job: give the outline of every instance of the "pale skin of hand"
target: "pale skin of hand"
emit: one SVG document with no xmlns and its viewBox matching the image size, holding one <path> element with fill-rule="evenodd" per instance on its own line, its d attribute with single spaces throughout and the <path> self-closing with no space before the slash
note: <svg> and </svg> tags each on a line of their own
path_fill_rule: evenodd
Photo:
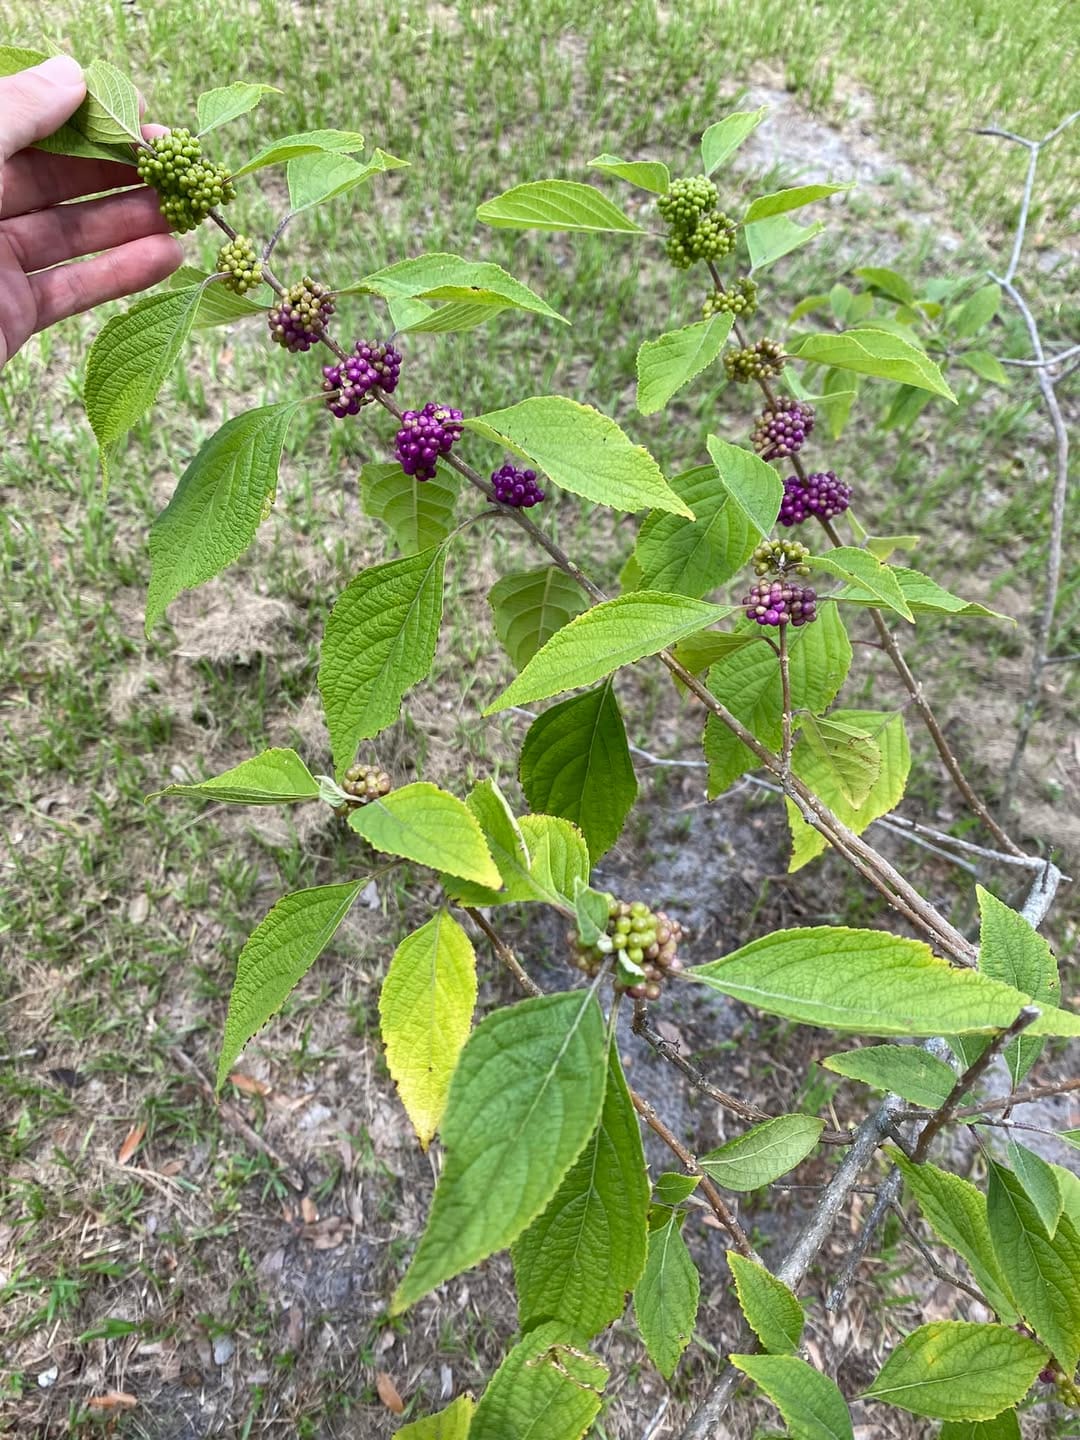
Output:
<svg viewBox="0 0 1080 1440">
<path fill-rule="evenodd" d="M 68 57 L 58 57 L 0 80 L 0 369 L 31 335 L 59 321 L 107 301 L 146 289 L 166 278 L 181 265 L 184 253 L 160 212 L 155 193 L 140 184 L 134 168 L 116 163 L 67 157 L 26 148 L 55 131 L 80 105 L 86 93 L 81 67 Z M 79 198 L 126 186 L 136 188 L 94 199 Z M 163 133 L 148 126 L 146 134 Z"/>
</svg>

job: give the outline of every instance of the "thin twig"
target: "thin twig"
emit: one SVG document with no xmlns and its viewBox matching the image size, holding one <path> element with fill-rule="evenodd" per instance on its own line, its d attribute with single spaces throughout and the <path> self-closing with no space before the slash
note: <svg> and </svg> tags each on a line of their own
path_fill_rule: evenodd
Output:
<svg viewBox="0 0 1080 1440">
<path fill-rule="evenodd" d="M 782 623 L 779 627 L 778 651 L 782 694 L 782 737 L 781 760 L 785 777 L 790 774 L 793 738 L 790 672 L 786 625 Z"/>
<path fill-rule="evenodd" d="M 479 910 L 473 907 L 465 906 L 464 911 L 483 932 L 490 942 L 497 957 L 526 992 L 533 996 L 538 996 L 544 993 L 540 986 L 535 983 L 521 965 L 512 949 L 498 934 Z"/>
<path fill-rule="evenodd" d="M 899 1203 L 894 1202 L 892 1208 L 901 1225 L 931 1271 L 937 1278 L 966 1293 L 992 1313 L 994 1308 L 982 1293 L 957 1276 L 944 1269 L 935 1259 L 921 1239 Z"/>
<path fill-rule="evenodd" d="M 1041 359 L 1022 359 L 1002 358 L 1002 364 L 1024 368 L 1051 368 L 1068 360 L 1074 356 L 1080 354 L 1080 344 L 1076 344 L 1064 351 L 1053 355 L 1048 355 Z"/>
<path fill-rule="evenodd" d="M 1073 1078 L 1068 1080 L 1029 1087 L 1025 1089 L 1012 1092 L 1007 1096 L 981 1102 L 956 1109 L 952 1113 L 951 1120 L 956 1121 L 994 1111 L 1011 1109 L 1016 1106 L 1080 1090 L 1080 1078 Z"/>
<path fill-rule="evenodd" d="M 878 1194 L 869 1214 L 846 1256 L 840 1272 L 826 1296 L 825 1309 L 832 1311 L 839 1307 L 853 1278 L 882 1219 L 898 1198 L 902 1182 L 899 1171 L 893 1168 L 879 1187 Z"/>
</svg>

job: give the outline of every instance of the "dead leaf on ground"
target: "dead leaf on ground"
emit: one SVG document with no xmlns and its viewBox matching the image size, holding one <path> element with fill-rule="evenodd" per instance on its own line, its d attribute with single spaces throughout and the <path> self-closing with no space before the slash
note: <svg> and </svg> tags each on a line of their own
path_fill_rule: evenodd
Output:
<svg viewBox="0 0 1080 1440">
<path fill-rule="evenodd" d="M 309 1225 L 314 1224 L 318 1219 L 318 1211 L 316 1206 L 309 1196 L 304 1195 L 300 1201 L 301 1214 L 304 1222 Z"/>
<path fill-rule="evenodd" d="M 399 1415 L 403 1413 L 405 1405 L 393 1381 L 388 1373 L 384 1371 L 377 1371 L 376 1376 L 376 1385 L 379 1397 L 385 1407 L 395 1414 Z"/>
<path fill-rule="evenodd" d="M 137 1398 L 129 1393 L 112 1391 L 99 1396 L 94 1396 L 87 1399 L 86 1403 L 88 1407 L 101 1410 L 124 1409 L 134 1408 L 138 1403 Z"/>
<path fill-rule="evenodd" d="M 142 1140 L 146 1132 L 146 1124 L 139 1124 L 132 1127 L 125 1138 L 117 1154 L 117 1164 L 121 1166 L 129 1163 Z"/>
<path fill-rule="evenodd" d="M 315 1250 L 321 1251 L 336 1248 L 344 1243 L 345 1237 L 346 1221 L 341 1216 L 330 1216 L 318 1222 L 304 1226 L 302 1232 L 303 1238 L 312 1243 Z"/>
<path fill-rule="evenodd" d="M 234 1072 L 229 1075 L 229 1082 L 242 1093 L 250 1095 L 267 1096 L 270 1092 L 272 1087 L 268 1082 L 260 1080 L 240 1072 Z"/>
</svg>

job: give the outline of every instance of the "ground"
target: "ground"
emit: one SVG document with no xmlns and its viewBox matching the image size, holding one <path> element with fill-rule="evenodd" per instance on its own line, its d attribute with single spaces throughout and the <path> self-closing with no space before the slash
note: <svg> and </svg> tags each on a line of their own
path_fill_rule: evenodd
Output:
<svg viewBox="0 0 1080 1440">
<path fill-rule="evenodd" d="M 248 329 L 202 334 L 103 489 L 78 395 L 96 316 L 40 337 L 3 373 L 1 747 L 4 830 L 0 903 L 0 1432 L 28 1435 L 384 1437 L 396 1428 L 382 1372 L 416 1415 L 469 1388 L 479 1393 L 515 1327 L 508 1261 L 498 1256 L 393 1322 L 383 1312 L 426 1215 L 439 1154 L 419 1152 L 388 1080 L 377 1030 L 377 990 L 395 942 L 427 914 L 437 889 L 419 872 L 370 888 L 284 1012 L 247 1050 L 221 1106 L 209 1089 L 238 948 L 281 892 L 354 874 L 358 857 L 329 811 L 246 812 L 142 798 L 167 782 L 218 772 L 268 744 L 294 744 L 318 771 L 330 765 L 314 678 L 324 614 L 347 578 L 383 554 L 383 537 L 358 506 L 358 464 L 385 451 L 385 425 L 333 425 L 305 412 L 292 431 L 274 515 L 243 562 L 170 608 L 168 624 L 143 637 L 147 529 L 195 448 L 230 412 L 303 390 L 304 381 Z M 92 0 L 51 8 L 48 21 L 83 59 L 101 51 L 140 79 L 154 117 L 184 123 L 191 93 L 241 77 L 280 84 L 284 93 L 221 136 L 232 160 L 273 132 L 351 125 L 414 166 L 288 230 L 281 267 L 347 279 L 424 248 L 499 260 L 575 321 L 565 334 L 518 322 L 409 347 L 410 396 L 438 392 L 469 413 L 545 390 L 587 397 L 651 448 L 667 471 L 695 462 L 711 429 L 741 440 L 753 403 L 704 384 L 650 421 L 634 413 L 634 355 L 641 340 L 695 316 L 689 282 L 608 237 L 516 236 L 475 226 L 475 204 L 513 184 L 552 173 L 578 179 L 600 151 L 665 158 L 678 172 L 704 126 L 730 108 L 773 107 L 731 176 L 732 199 L 817 177 L 859 182 L 823 209 L 830 235 L 770 272 L 764 303 L 777 318 L 866 263 L 976 278 L 1005 254 L 1023 180 L 1023 154 L 971 131 L 989 121 L 1039 135 L 1063 118 L 1077 30 L 1066 4 L 901 4 L 621 5 L 613 14 L 552 0 L 520 9 L 392 6 L 357 18 L 318 4 L 108 6 Z M 907 646 L 964 765 L 991 796 L 1001 792 L 1041 594 L 1050 435 L 1032 384 L 979 390 L 959 370 L 960 412 L 934 404 L 910 432 L 884 431 L 871 398 L 828 459 L 859 486 L 859 515 L 876 532 L 921 532 L 918 567 L 1014 616 L 1019 626 L 923 625 Z M 706 806 L 700 770 L 642 766 L 640 806 L 598 879 L 679 911 L 690 927 L 689 958 L 703 961 L 782 923 L 886 923 L 876 903 L 831 859 L 788 877 L 786 828 L 774 799 L 747 785 Z M 399 783 L 420 774 L 460 791 L 489 773 L 513 791 L 520 718 L 477 719 L 508 674 L 486 612 L 486 589 L 509 565 L 536 562 L 492 529 L 454 568 L 436 671 L 372 751 Z M 969 1314 L 972 1301 L 932 1276 L 901 1233 L 888 1229 L 836 1318 L 820 1302 L 867 1198 L 857 1195 L 810 1287 L 809 1354 L 856 1397 L 896 1338 L 921 1318 Z M 801 1105 L 849 1122 L 870 1102 L 813 1063 L 837 1047 L 837 1037 L 764 1022 L 735 1004 L 667 1002 L 658 1021 L 717 1082 L 778 1113 Z M 735 1332 L 721 1233 L 695 1218 L 687 1237 L 705 1278 L 698 1332 L 670 1390 L 647 1362 L 629 1317 L 602 1342 L 615 1376 L 596 1440 L 675 1436 Z M 1055 666 L 1017 790 L 1019 837 L 1080 864 L 1080 744 L 1075 725 L 1075 667 Z M 1024 273 L 1048 340 L 1076 339 L 1068 287 L 1076 148 L 1059 145 L 1040 171 Z M 696 717 L 658 671 L 644 667 L 620 684 L 633 740 L 654 754 L 696 761 Z M 693 1149 L 720 1143 L 723 1118 L 626 1033 L 627 1072 Z M 564 500 L 555 518 L 564 545 L 612 584 L 633 532 Z M 912 719 L 917 768 L 905 812 L 958 835 L 978 835 Z M 889 835 L 880 844 L 969 930 L 971 877 Z M 779 1256 L 808 1200 L 795 1190 L 744 1207 L 764 1255 Z M 556 932 L 522 922 L 509 932 L 539 980 L 560 984 Z M 902 703 L 890 673 L 867 651 L 850 702 Z M 1054 653 L 1080 650 L 1077 573 L 1066 567 Z M 283 194 L 271 178 L 236 204 L 243 228 L 264 234 Z M 1065 893 L 1048 926 L 1067 977 L 1075 975 L 1076 903 Z M 481 1011 L 514 998 L 511 982 L 482 951 Z M 855 1402 L 859 1437 L 926 1433 L 909 1427 Z M 747 1437 L 775 1426 L 769 1407 L 741 1398 L 731 1433 Z M 1005 315 L 991 335 L 996 354 L 1025 354 L 1016 320 Z M 1064 1433 L 1049 1405 L 1024 1417 L 1026 1440 Z M 40 12 L 14 0 L 12 41 L 33 43 Z M 1046 1078 L 1076 1071 L 1075 1055 L 1054 1051 L 1040 1064 Z M 1007 901 L 1023 894 L 1012 873 L 982 873 Z M 828 1154 L 801 1167 L 802 1184 L 828 1174 Z M 191 257 L 209 264 L 215 243 L 192 236 Z M 1064 1102 L 1044 1122 L 1080 1124 Z M 357 327 L 380 323 L 354 300 Z"/>
</svg>

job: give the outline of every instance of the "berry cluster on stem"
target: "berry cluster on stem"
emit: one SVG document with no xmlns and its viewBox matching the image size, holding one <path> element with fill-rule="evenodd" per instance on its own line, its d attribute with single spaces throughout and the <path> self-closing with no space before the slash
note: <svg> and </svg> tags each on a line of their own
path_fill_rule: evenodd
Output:
<svg viewBox="0 0 1080 1440">
<path fill-rule="evenodd" d="M 383 343 L 357 339 L 353 353 L 340 363 L 323 367 L 323 390 L 327 393 L 326 406 L 338 419 L 357 414 L 361 407 L 374 402 L 376 388 L 388 394 L 397 388 L 402 360 L 400 353 L 388 342 Z"/>
<path fill-rule="evenodd" d="M 615 988 L 637 999 L 658 1000 L 664 978 L 682 971 L 683 965 L 677 954 L 678 941 L 684 936 L 681 924 L 662 911 L 653 912 L 644 901 L 620 902 L 611 897 L 607 927 L 592 944 L 586 945 L 576 930 L 568 932 L 567 937 L 575 967 L 590 975 L 596 975 L 611 956 L 615 957 Z"/>
<path fill-rule="evenodd" d="M 308 275 L 288 289 L 282 299 L 269 311 L 268 320 L 270 337 L 274 342 L 283 346 L 292 353 L 308 351 L 323 335 L 335 308 L 329 287 L 315 281 Z"/>
<path fill-rule="evenodd" d="M 436 463 L 439 456 L 448 454 L 463 432 L 463 414 L 459 409 L 429 402 L 422 411 L 408 410 L 401 415 L 401 426 L 395 440 L 395 452 L 404 472 L 420 481 L 430 480 L 436 474 Z"/>
<path fill-rule="evenodd" d="M 227 168 L 203 159 L 201 142 L 186 129 L 180 128 L 143 143 L 138 152 L 136 166 L 139 177 L 157 191 L 162 214 L 179 234 L 195 229 L 213 210 L 234 199 L 236 193 Z"/>
</svg>

